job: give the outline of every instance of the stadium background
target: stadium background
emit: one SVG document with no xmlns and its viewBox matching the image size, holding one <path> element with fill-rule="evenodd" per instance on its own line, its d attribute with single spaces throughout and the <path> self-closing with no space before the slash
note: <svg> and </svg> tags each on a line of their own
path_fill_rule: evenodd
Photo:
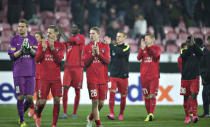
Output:
<svg viewBox="0 0 210 127">
<path fill-rule="evenodd" d="M 210 20 L 209 18 L 210 10 L 208 6 L 210 2 L 207 0 L 185 0 L 181 1 L 177 0 L 123 0 L 123 3 L 119 0 L 50 0 L 0 0 L 0 78 L 0 104 L 6 104 L 15 103 L 15 98 L 13 93 L 12 64 L 7 54 L 7 49 L 9 44 L 9 40 L 17 33 L 17 23 L 19 19 L 24 18 L 28 20 L 30 24 L 29 31 L 32 35 L 39 30 L 45 32 L 47 27 L 51 24 L 59 24 L 64 28 L 65 34 L 69 35 L 71 31 L 71 23 L 77 23 L 80 27 L 81 31 L 86 37 L 86 43 L 89 43 L 88 32 L 89 28 L 96 25 L 101 27 L 102 37 L 105 35 L 111 36 L 114 41 L 117 30 L 124 30 L 128 35 L 126 42 L 130 45 L 131 49 L 130 62 L 130 72 L 129 85 L 128 104 L 143 104 L 141 90 L 139 80 L 139 63 L 136 59 L 139 43 L 139 38 L 144 34 L 138 34 L 135 29 L 135 24 L 138 20 L 138 15 L 143 15 L 144 19 L 143 19 L 146 23 L 146 32 L 155 34 L 156 38 L 156 44 L 162 47 L 163 51 L 160 62 L 160 72 L 161 72 L 158 104 L 182 104 L 182 98 L 179 94 L 180 84 L 180 76 L 177 65 L 177 57 L 179 56 L 180 44 L 186 40 L 187 36 L 191 34 L 195 36 L 204 39 L 205 42 L 209 41 L 208 36 L 210 36 Z M 86 79 L 84 79 L 81 102 L 83 104 L 89 104 L 90 102 L 87 96 Z M 200 93 L 199 95 L 199 104 L 202 104 Z M 72 98 L 69 103 L 73 102 Z M 115 100 L 119 100 L 117 96 Z M 70 93 L 74 93 L 72 90 Z"/>
</svg>

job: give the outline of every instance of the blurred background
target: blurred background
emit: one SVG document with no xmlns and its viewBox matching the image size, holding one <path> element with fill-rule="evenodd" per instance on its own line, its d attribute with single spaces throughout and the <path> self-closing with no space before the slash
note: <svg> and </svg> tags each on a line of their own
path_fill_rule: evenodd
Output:
<svg viewBox="0 0 210 127">
<path fill-rule="evenodd" d="M 162 47 L 164 53 L 179 53 L 179 47 L 182 42 L 184 42 L 189 34 L 202 38 L 207 42 L 210 35 L 210 0 L 0 0 L 0 51 L 7 51 L 10 38 L 16 34 L 18 20 L 24 18 L 28 20 L 31 25 L 30 26 L 29 30 L 32 34 L 38 31 L 46 31 L 46 28 L 51 24 L 60 24 L 68 36 L 71 31 L 71 24 L 74 23 L 78 24 L 81 30 L 81 33 L 85 34 L 88 43 L 88 31 L 91 26 L 99 26 L 102 31 L 102 36 L 107 35 L 111 37 L 114 41 L 117 30 L 123 30 L 128 34 L 128 38 L 126 41 L 131 47 L 131 52 L 135 54 L 138 50 L 140 37 L 147 33 L 151 33 L 155 34 L 156 40 L 156 44 Z"/>
</svg>

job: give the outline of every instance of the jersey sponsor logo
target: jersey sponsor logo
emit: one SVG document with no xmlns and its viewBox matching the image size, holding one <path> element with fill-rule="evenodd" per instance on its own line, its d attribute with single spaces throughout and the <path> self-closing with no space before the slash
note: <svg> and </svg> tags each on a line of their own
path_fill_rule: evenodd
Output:
<svg viewBox="0 0 210 127">
<path fill-rule="evenodd" d="M 54 57 L 52 55 L 48 54 L 46 54 L 45 57 L 45 61 L 54 61 Z"/>
<path fill-rule="evenodd" d="M 152 61 L 152 57 L 145 57 L 144 59 L 144 63 L 151 63 Z"/>
</svg>

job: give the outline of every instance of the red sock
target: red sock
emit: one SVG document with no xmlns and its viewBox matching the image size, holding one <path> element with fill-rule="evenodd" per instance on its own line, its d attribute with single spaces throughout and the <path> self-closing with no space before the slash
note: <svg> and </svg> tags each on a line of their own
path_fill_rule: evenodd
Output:
<svg viewBox="0 0 210 127">
<path fill-rule="evenodd" d="M 150 112 L 148 112 L 154 114 L 154 113 L 156 105 L 156 98 L 150 98 L 149 101 L 150 99 L 149 105 L 150 103 Z"/>
<path fill-rule="evenodd" d="M 183 104 L 186 116 L 187 117 L 189 117 L 190 116 L 189 111 L 189 100 L 184 100 L 184 104 Z"/>
<path fill-rule="evenodd" d="M 126 96 L 121 96 L 120 110 L 120 114 L 124 115 L 123 114 L 125 109 L 126 103 Z"/>
<path fill-rule="evenodd" d="M 34 104 L 33 102 L 30 106 L 31 109 L 34 109 Z"/>
<path fill-rule="evenodd" d="M 68 91 L 69 89 L 68 88 L 64 88 L 63 99 L 63 110 L 66 115 L 67 113 L 67 107 L 68 95 Z"/>
<path fill-rule="evenodd" d="M 100 124 L 101 126 L 101 121 L 99 120 L 95 120 L 95 122 L 97 126 L 98 127 Z"/>
<path fill-rule="evenodd" d="M 92 112 L 89 116 L 89 120 L 93 120 L 93 114 Z"/>
<path fill-rule="evenodd" d="M 149 101 L 150 103 L 149 99 L 145 99 L 145 105 L 148 115 L 150 112 L 150 106 Z"/>
<path fill-rule="evenodd" d="M 56 125 L 57 122 L 60 109 L 60 104 L 54 104 L 53 111 L 53 125 Z"/>
<path fill-rule="evenodd" d="M 76 94 L 74 102 L 74 109 L 73 114 L 76 114 L 77 113 L 78 105 L 79 107 L 80 95 L 80 89 L 75 89 L 75 94 Z"/>
<path fill-rule="evenodd" d="M 197 116 L 197 110 L 198 106 L 197 99 L 191 99 L 191 104 L 193 115 L 193 116 Z"/>
<path fill-rule="evenodd" d="M 111 113 L 115 114 L 114 113 L 115 100 L 115 92 L 110 92 L 109 104 L 110 112 Z"/>
</svg>

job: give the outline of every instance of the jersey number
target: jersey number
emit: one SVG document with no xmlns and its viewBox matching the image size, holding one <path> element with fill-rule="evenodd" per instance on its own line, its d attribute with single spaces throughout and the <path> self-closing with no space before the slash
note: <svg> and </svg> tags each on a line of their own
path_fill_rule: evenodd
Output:
<svg viewBox="0 0 210 127">
<path fill-rule="evenodd" d="M 96 97 L 97 96 L 97 92 L 95 88 L 94 90 L 90 90 L 91 97 Z"/>
</svg>

